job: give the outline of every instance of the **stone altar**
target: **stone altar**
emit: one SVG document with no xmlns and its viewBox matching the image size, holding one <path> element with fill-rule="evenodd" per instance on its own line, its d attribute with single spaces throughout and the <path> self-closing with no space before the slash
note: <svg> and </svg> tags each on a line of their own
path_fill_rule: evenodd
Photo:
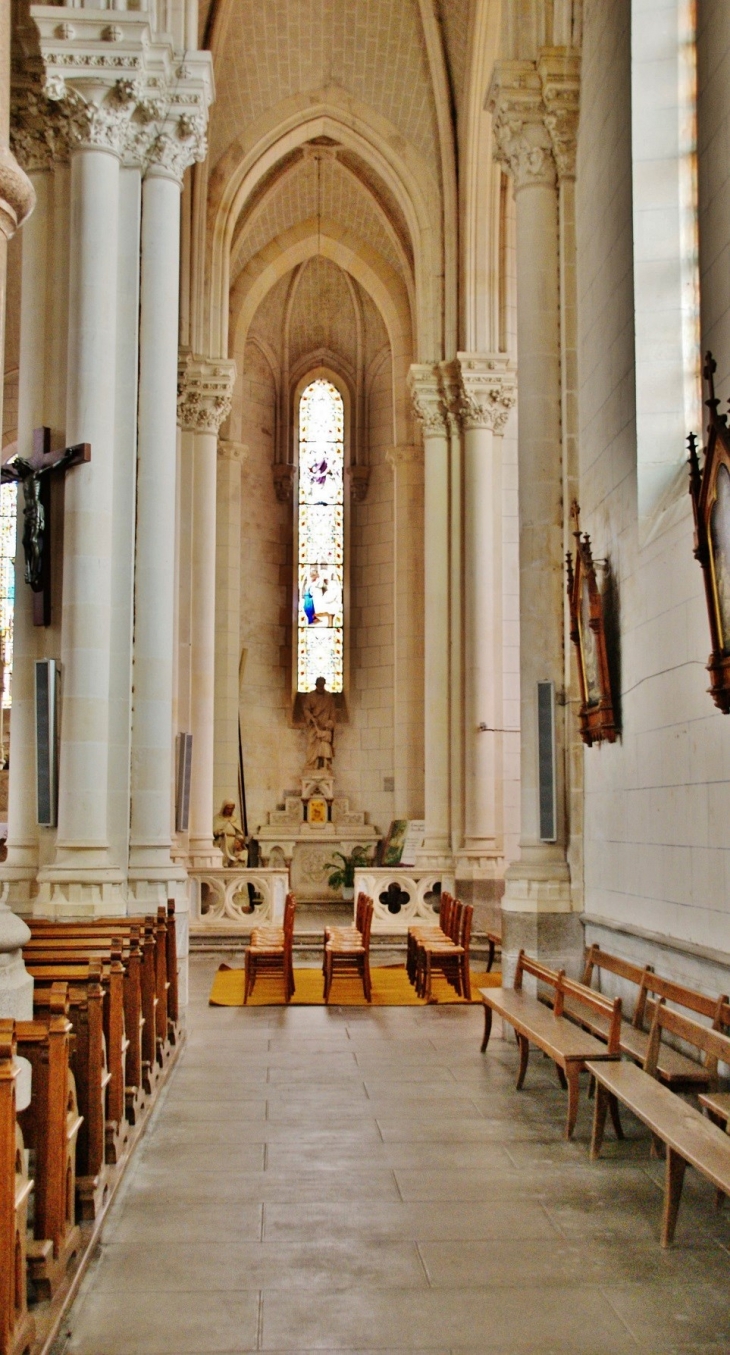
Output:
<svg viewBox="0 0 730 1355">
<path fill-rule="evenodd" d="M 379 834 L 364 812 L 351 810 L 349 798 L 334 795 L 334 779 L 326 767 L 319 772 L 305 768 L 301 783 L 301 794 L 285 796 L 283 807 L 268 812 L 266 824 L 259 827 L 253 835 L 258 844 L 263 867 L 270 869 L 289 868 L 291 887 L 299 902 L 327 902 L 341 899 L 341 894 L 328 886 L 326 865 L 335 851 L 347 856 L 358 844 L 374 854 Z"/>
</svg>

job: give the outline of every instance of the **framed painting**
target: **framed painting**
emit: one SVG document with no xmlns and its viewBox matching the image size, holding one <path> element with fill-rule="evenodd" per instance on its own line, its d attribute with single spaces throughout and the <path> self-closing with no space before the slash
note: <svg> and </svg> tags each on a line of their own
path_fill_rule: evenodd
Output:
<svg viewBox="0 0 730 1355">
<path fill-rule="evenodd" d="M 706 404 L 710 412 L 703 462 L 701 467 L 694 433 L 689 438 L 690 493 L 692 501 L 695 527 L 694 555 L 702 567 L 712 649 L 707 664 L 710 680 L 709 692 L 722 713 L 730 713 L 730 433 L 725 416 L 719 413 L 719 400 L 715 397 L 714 376 L 717 364 L 708 352 L 703 373 L 708 393 Z"/>
<path fill-rule="evenodd" d="M 580 532 L 579 505 L 574 502 L 571 513 L 574 522 L 575 562 L 571 551 L 566 555 L 567 589 L 570 607 L 571 638 L 576 650 L 581 700 L 579 715 L 581 737 L 588 746 L 602 742 L 616 742 L 617 732 L 611 689 L 604 620 L 603 599 L 598 585 L 589 536 Z"/>
</svg>

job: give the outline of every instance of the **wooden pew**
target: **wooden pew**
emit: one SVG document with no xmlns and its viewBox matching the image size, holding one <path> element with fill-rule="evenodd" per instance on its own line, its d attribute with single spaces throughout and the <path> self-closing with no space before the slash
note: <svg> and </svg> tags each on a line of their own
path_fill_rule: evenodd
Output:
<svg viewBox="0 0 730 1355">
<path fill-rule="evenodd" d="M 602 951 L 594 944 L 587 954 L 584 981 L 588 986 L 597 972 L 608 972 L 637 986 L 637 997 L 632 1021 L 621 1021 L 620 1051 L 642 1067 L 646 1058 L 650 1036 L 649 1029 L 657 1000 L 666 1001 L 707 1020 L 717 1029 L 730 1027 L 730 1006 L 725 995 L 715 998 L 707 996 L 655 974 L 651 966 L 643 968 Z M 703 1066 L 684 1053 L 669 1045 L 661 1044 L 657 1074 L 660 1080 L 675 1090 L 701 1091 L 710 1085 Z M 567 1003 L 566 1014 L 578 1020 L 600 1038 L 606 1038 L 606 1020 L 597 1013 L 592 1019 L 584 1013 L 575 1014 Z"/>
<path fill-rule="evenodd" d="M 69 981 L 69 1013 L 74 1035 L 71 1061 L 82 1119 L 78 1134 L 76 1191 L 81 1219 L 92 1219 L 97 1216 L 108 1194 L 109 1183 L 106 1165 L 106 1095 L 110 1077 L 107 1067 L 103 1022 L 102 966 L 99 960 L 90 960 L 83 974 L 70 974 L 69 970 L 76 968 L 83 970 L 84 966 L 57 966 L 54 981 Z M 51 1005 L 53 983 L 37 985 L 34 992 L 34 1014 L 46 1017 Z M 55 970 L 46 970 L 46 977 L 50 979 Z"/>
<path fill-rule="evenodd" d="M 669 1008 L 661 1000 L 655 1007 L 649 1043 L 643 1069 L 630 1062 L 610 1063 L 589 1060 L 587 1067 L 597 1084 L 591 1152 L 592 1160 L 599 1156 L 603 1140 L 607 1112 L 622 1102 L 649 1128 L 654 1138 L 666 1145 L 664 1203 L 660 1245 L 667 1247 L 673 1242 L 686 1165 L 694 1166 L 724 1194 L 730 1193 L 730 1137 L 684 1099 L 658 1081 L 659 1054 L 664 1032 L 693 1046 L 702 1054 L 711 1077 L 716 1078 L 718 1060 L 730 1065 L 730 1037 L 700 1024 Z"/>
<path fill-rule="evenodd" d="M 35 1337 L 35 1322 L 27 1311 L 26 1246 L 28 1203 L 33 1184 L 27 1175 L 22 1134 L 16 1119 L 15 1086 L 18 1068 L 14 1064 L 16 1049 L 15 1029 L 13 1020 L 1 1019 L 0 1024 L 0 1355 L 22 1355 L 29 1350 Z"/>
<path fill-rule="evenodd" d="M 42 947 L 49 941 L 72 950 L 80 946 L 93 953 L 96 944 L 103 950 L 115 937 L 129 947 L 129 956 L 124 955 L 125 972 L 124 999 L 126 1036 L 130 1043 L 127 1052 L 126 1083 L 126 1115 L 131 1124 L 136 1124 L 156 1081 L 158 1061 L 156 1034 L 157 983 L 157 924 L 153 917 L 106 919 L 102 922 L 72 922 L 59 924 L 42 919 L 28 919 L 33 937 L 24 950 L 24 955 L 31 957 L 33 947 Z"/>
<path fill-rule="evenodd" d="M 34 1239 L 28 1243 L 28 1269 L 39 1297 L 50 1298 L 64 1278 L 69 1263 L 80 1251 L 81 1235 L 75 1221 L 76 1147 L 81 1118 L 78 1113 L 75 1084 L 69 1063 L 71 1026 L 68 1016 L 68 997 L 67 984 L 53 984 L 47 1020 L 16 1023 L 18 1053 L 28 1059 L 32 1067 L 31 1103 L 18 1117 L 26 1145 L 34 1154 Z"/>
<path fill-rule="evenodd" d="M 73 951 L 64 943 L 56 945 L 50 942 L 41 950 L 29 947 L 25 957 L 27 970 L 33 977 L 38 990 L 51 986 L 59 980 L 83 984 L 88 972 L 88 965 L 91 958 L 101 963 L 102 1005 L 104 1039 L 109 1077 L 105 1110 L 105 1161 L 112 1163 L 117 1162 L 125 1152 L 129 1140 L 130 1128 L 126 1113 L 126 1063 L 129 1044 L 125 1031 L 124 990 L 125 973 L 121 945 L 115 942 L 107 949 L 82 947 L 79 943 Z"/>
<path fill-rule="evenodd" d="M 512 989 L 492 988 L 479 990 L 486 1014 L 482 1053 L 487 1050 L 494 1012 L 515 1029 L 520 1052 L 520 1060 L 516 1086 L 519 1091 L 523 1086 L 528 1065 L 530 1042 L 534 1043 L 555 1063 L 561 1083 L 569 1091 L 565 1137 L 572 1137 L 577 1117 L 579 1094 L 579 1075 L 589 1060 L 616 1060 L 620 1057 L 618 1045 L 621 1020 L 621 999 L 611 1000 L 566 977 L 564 971 L 554 971 L 531 959 L 520 951 Z M 610 1021 L 609 1040 L 604 1043 L 562 1014 L 566 998 L 574 1006 L 590 1012 L 599 1012 Z M 551 990 L 551 1006 L 523 991 L 523 978 L 526 973 Z M 621 1132 L 620 1123 L 616 1120 L 617 1134 Z"/>
<path fill-rule="evenodd" d="M 166 1064 L 179 1037 L 179 1008 L 175 913 L 174 900 L 168 900 L 167 906 L 160 905 L 157 914 L 64 923 L 53 922 L 45 919 L 29 919 L 33 940 L 51 935 L 83 938 L 104 937 L 115 932 L 127 936 L 135 926 L 139 931 L 141 947 L 141 976 L 140 980 L 144 1022 L 142 1065 L 142 1084 L 145 1094 L 149 1096 L 159 1078 L 159 1072 Z M 152 978 L 147 971 L 147 965 L 151 965 Z"/>
</svg>

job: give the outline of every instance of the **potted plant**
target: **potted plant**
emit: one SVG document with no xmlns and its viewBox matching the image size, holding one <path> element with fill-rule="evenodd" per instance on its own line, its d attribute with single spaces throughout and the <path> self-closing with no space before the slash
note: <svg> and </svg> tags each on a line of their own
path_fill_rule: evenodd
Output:
<svg viewBox="0 0 730 1355">
<path fill-rule="evenodd" d="M 348 856 L 337 851 L 333 855 L 343 864 L 339 865 L 335 861 L 325 862 L 325 868 L 331 871 L 327 881 L 331 889 L 341 889 L 343 901 L 351 901 L 354 897 L 354 886 L 356 870 L 368 864 L 368 849 L 362 846 L 356 846 Z"/>
</svg>

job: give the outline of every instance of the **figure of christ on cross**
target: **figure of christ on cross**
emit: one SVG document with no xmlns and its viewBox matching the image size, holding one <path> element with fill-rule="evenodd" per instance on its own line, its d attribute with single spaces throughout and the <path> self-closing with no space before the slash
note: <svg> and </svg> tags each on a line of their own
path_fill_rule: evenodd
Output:
<svg viewBox="0 0 730 1355">
<path fill-rule="evenodd" d="M 91 446 L 86 442 L 55 451 L 51 451 L 51 429 L 44 427 L 33 431 L 33 454 L 29 460 L 16 456 L 1 466 L 1 483 L 22 483 L 24 496 L 24 527 L 22 540 L 25 559 L 25 579 L 34 593 L 34 626 L 48 626 L 51 622 L 50 528 L 50 479 L 52 472 L 62 472 L 91 459 Z"/>
</svg>

